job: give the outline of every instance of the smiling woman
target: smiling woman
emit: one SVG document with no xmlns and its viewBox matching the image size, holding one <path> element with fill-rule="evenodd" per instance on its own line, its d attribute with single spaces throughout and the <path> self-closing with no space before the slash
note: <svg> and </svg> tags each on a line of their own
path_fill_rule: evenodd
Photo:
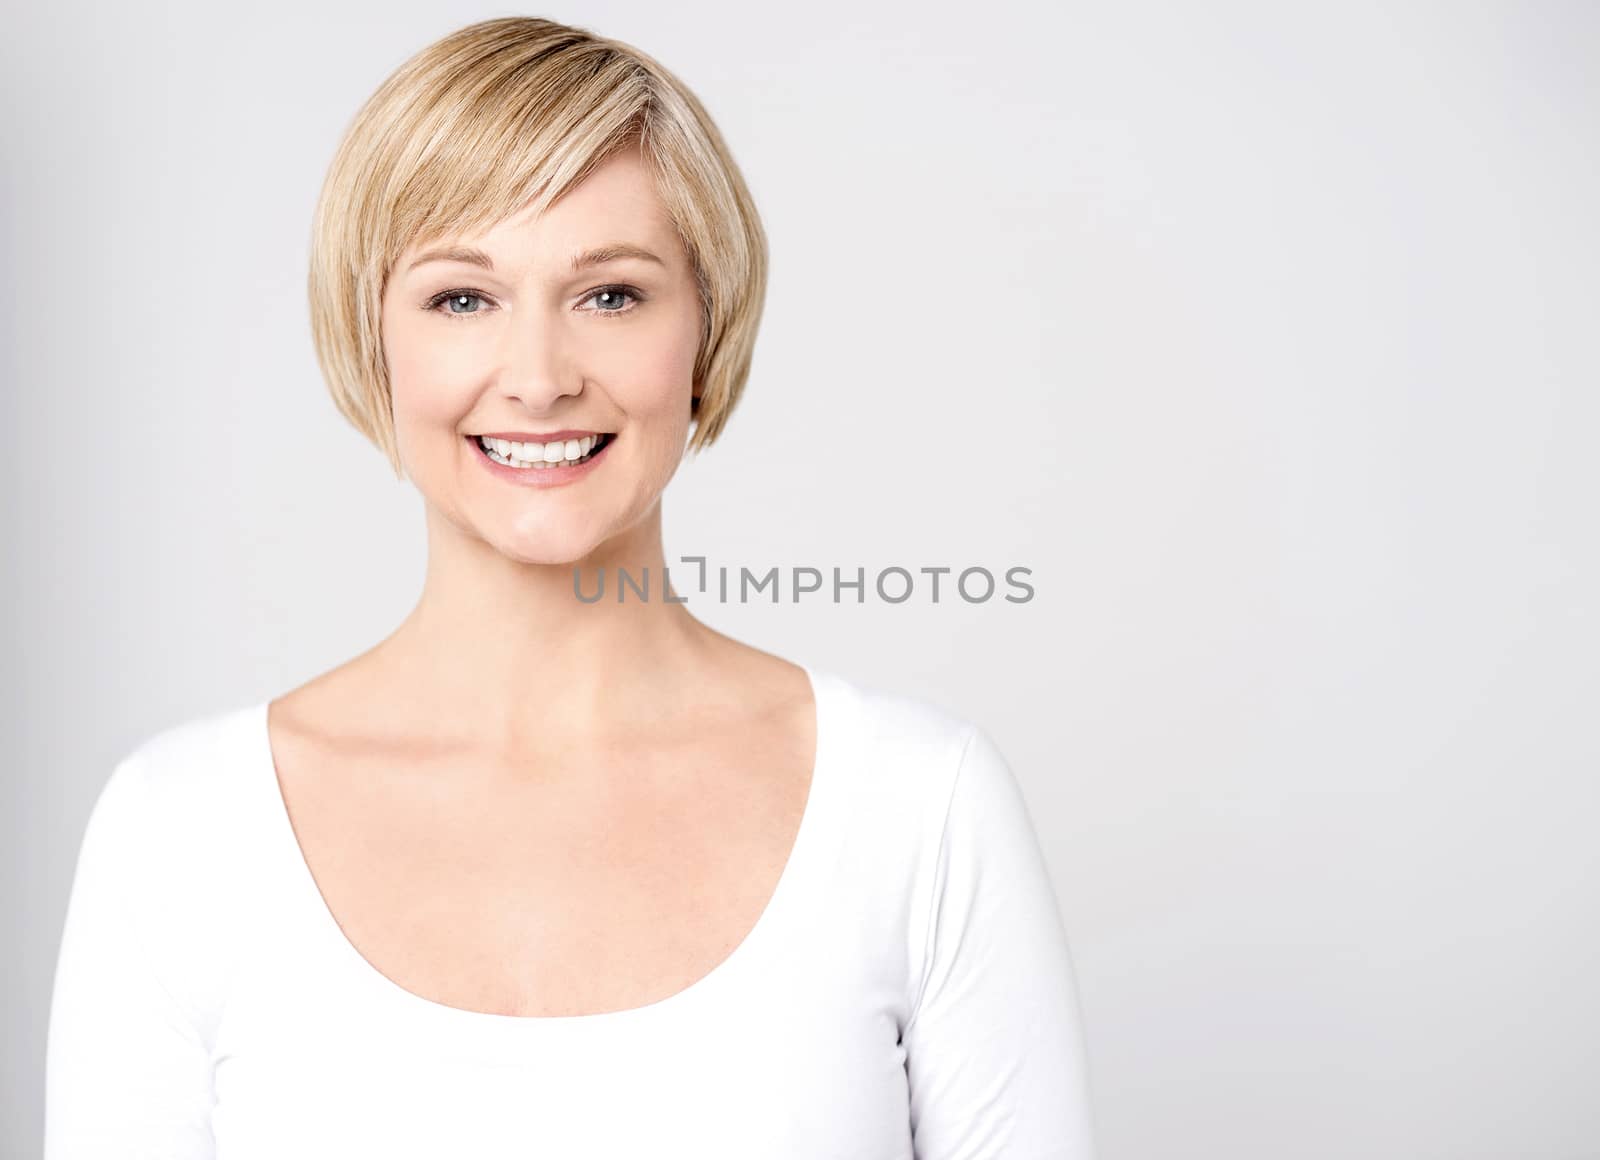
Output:
<svg viewBox="0 0 1600 1160">
<path fill-rule="evenodd" d="M 162 729 L 117 763 L 89 818 L 69 905 L 50 1019 L 46 1160 L 157 1156 L 171 1160 L 479 1156 L 1086 1160 L 1092 1153 L 1086 1068 L 1066 932 L 1024 800 L 998 746 L 975 724 L 926 702 L 771 655 L 706 627 L 678 600 L 580 600 L 574 568 L 663 573 L 661 496 L 686 455 L 718 439 L 747 384 L 764 291 L 766 244 L 742 177 L 708 115 L 677 79 L 636 49 L 548 20 L 508 18 L 465 27 L 404 64 L 362 108 L 335 156 L 315 217 L 309 297 L 317 352 L 336 406 L 420 493 L 429 549 L 423 592 L 406 620 L 368 651 L 279 696 Z"/>
</svg>

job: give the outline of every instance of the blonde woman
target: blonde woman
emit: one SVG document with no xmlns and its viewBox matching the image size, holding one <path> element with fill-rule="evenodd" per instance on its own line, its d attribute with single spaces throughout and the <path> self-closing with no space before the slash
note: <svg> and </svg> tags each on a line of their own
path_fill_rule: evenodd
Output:
<svg viewBox="0 0 1600 1160">
<path fill-rule="evenodd" d="M 929 704 L 774 656 L 710 630 L 677 599 L 579 600 L 575 576 L 663 576 L 661 496 L 687 449 L 707 447 L 724 429 L 746 383 L 765 289 L 765 239 L 744 181 L 705 109 L 663 66 L 629 46 L 547 20 L 508 17 L 464 27 L 403 64 L 362 108 L 334 158 L 316 214 L 309 293 L 317 350 L 337 406 L 424 499 L 429 563 L 419 603 L 392 634 L 363 654 L 274 699 L 190 720 L 151 735 L 117 763 L 94 806 L 80 850 L 55 979 L 48 1043 L 46 1160 L 336 1160 L 504 1156 L 1084 1160 L 1092 1149 L 1083 1045 L 1067 939 L 1022 795 L 995 743 L 980 727 Z"/>
</svg>

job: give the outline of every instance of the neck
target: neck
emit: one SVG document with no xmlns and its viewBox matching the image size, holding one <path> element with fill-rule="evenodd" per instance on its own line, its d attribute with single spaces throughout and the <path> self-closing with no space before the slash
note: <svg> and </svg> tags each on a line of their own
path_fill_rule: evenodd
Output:
<svg viewBox="0 0 1600 1160">
<path fill-rule="evenodd" d="M 381 686 L 398 701 L 409 703 L 422 720 L 441 722 L 448 733 L 467 732 L 486 745 L 511 745 L 534 730 L 557 732 L 564 738 L 614 733 L 619 721 L 645 729 L 666 722 L 695 703 L 693 678 L 721 636 L 697 620 L 684 603 L 667 600 L 659 501 L 644 518 L 578 561 L 555 564 L 524 563 L 507 558 L 493 546 L 446 526 L 430 513 L 429 557 L 422 597 L 400 626 L 368 655 L 382 670 Z M 671 590 L 679 600 L 691 593 L 693 575 L 680 569 Z M 618 586 L 624 569 L 635 587 Z"/>
</svg>

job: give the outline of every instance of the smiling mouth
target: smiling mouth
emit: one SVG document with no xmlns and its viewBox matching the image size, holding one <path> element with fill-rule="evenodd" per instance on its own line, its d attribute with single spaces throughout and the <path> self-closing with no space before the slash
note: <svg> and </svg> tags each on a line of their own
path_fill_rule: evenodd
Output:
<svg viewBox="0 0 1600 1160">
<path fill-rule="evenodd" d="M 521 469 L 536 470 L 580 465 L 597 455 L 615 439 L 614 433 L 602 433 L 594 437 L 587 450 L 582 449 L 586 440 L 569 441 L 559 446 L 559 458 L 552 460 L 545 458 L 522 458 L 528 455 L 537 455 L 538 445 L 512 443 L 502 440 L 487 441 L 478 435 L 468 437 L 490 459 L 503 465 Z M 578 443 L 577 455 L 569 458 L 568 453 L 573 450 L 572 443 Z"/>
</svg>

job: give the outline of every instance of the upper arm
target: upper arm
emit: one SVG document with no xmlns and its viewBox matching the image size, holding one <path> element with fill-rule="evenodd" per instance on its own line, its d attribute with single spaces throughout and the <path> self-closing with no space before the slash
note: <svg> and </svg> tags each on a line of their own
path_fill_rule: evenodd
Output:
<svg viewBox="0 0 1600 1160">
<path fill-rule="evenodd" d="M 1089 1083 L 1076 984 L 1065 928 L 1043 856 L 1018 784 L 998 748 L 981 729 L 971 727 L 955 777 L 934 870 L 926 948 L 918 995 L 903 1032 L 910 1091 L 914 1154 L 920 1160 L 1093 1160 Z"/>
<path fill-rule="evenodd" d="M 134 756 L 117 765 L 96 801 L 81 839 L 54 976 L 46 1048 L 45 1160 L 208 1160 L 215 1155 L 209 1117 L 213 1096 L 210 1054 L 191 1014 L 175 996 L 146 943 L 140 916 L 162 901 L 149 896 L 143 872 L 160 841 L 149 823 L 144 771 Z"/>
</svg>

